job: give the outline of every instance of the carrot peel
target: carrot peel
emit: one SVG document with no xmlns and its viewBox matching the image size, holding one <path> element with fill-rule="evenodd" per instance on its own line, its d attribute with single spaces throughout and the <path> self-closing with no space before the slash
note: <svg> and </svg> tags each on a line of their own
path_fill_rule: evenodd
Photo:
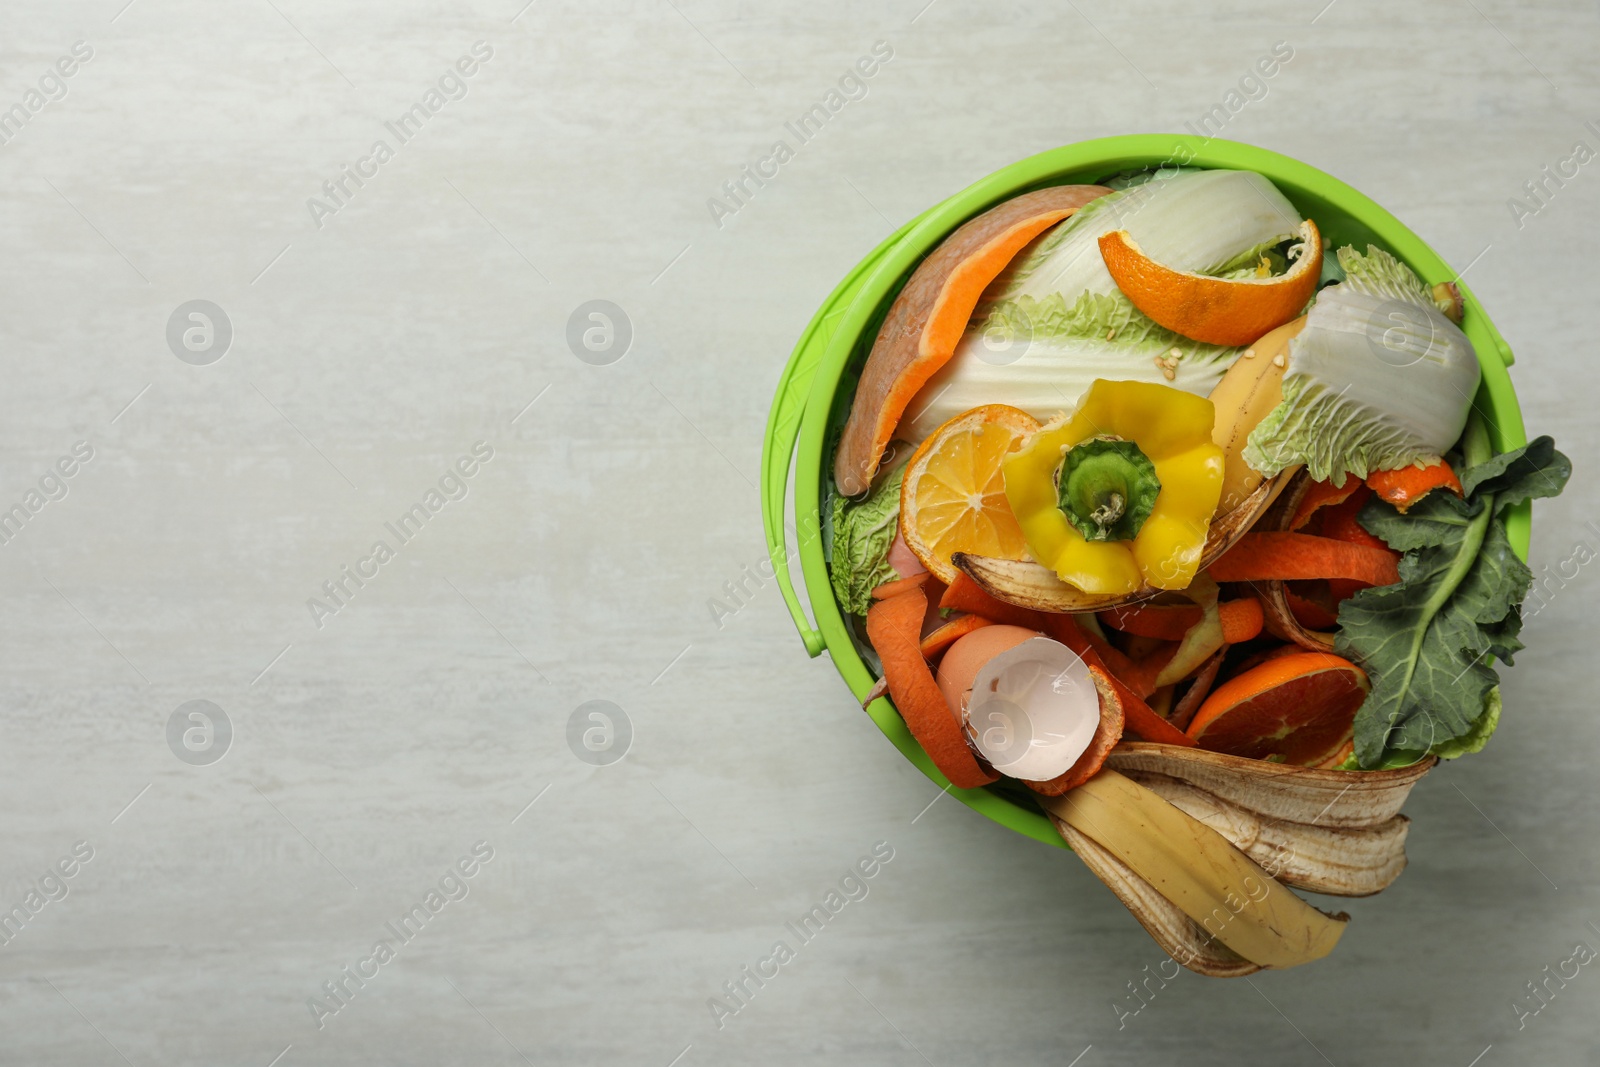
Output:
<svg viewBox="0 0 1600 1067">
<path fill-rule="evenodd" d="M 920 649 L 925 659 L 931 659 L 943 652 L 958 639 L 980 628 L 994 624 L 992 620 L 976 614 L 965 614 L 952 619 L 939 626 L 921 640 Z"/>
<path fill-rule="evenodd" d="M 1190 604 L 1174 605 L 1135 604 L 1130 606 L 1109 609 L 1100 613 L 1101 620 L 1113 628 L 1133 635 L 1175 641 L 1181 640 L 1187 631 L 1202 620 L 1203 612 L 1199 606 Z M 1234 644 L 1249 640 L 1259 635 L 1263 624 L 1263 614 L 1259 600 L 1248 596 L 1218 604 L 1225 643 Z"/>
<path fill-rule="evenodd" d="M 970 749 L 955 714 L 944 697 L 922 653 L 919 635 L 928 600 L 919 586 L 876 602 L 869 609 L 866 621 L 867 636 L 881 661 L 891 697 L 910 731 L 941 773 L 957 788 L 972 789 L 995 781 L 998 776 L 980 765 Z"/>
<path fill-rule="evenodd" d="M 1196 742 L 1186 734 L 1158 715 L 1146 702 L 1135 695 L 1119 682 L 1112 680 L 1122 701 L 1127 733 L 1136 734 L 1142 740 L 1196 748 Z"/>
<path fill-rule="evenodd" d="M 1403 514 L 1414 504 L 1433 489 L 1446 488 L 1461 497 L 1463 490 L 1458 477 L 1448 463 L 1442 460 L 1422 468 L 1411 465 L 1393 470 L 1372 473 L 1365 482 L 1379 497 L 1392 505 Z"/>
<path fill-rule="evenodd" d="M 1389 550 L 1307 534 L 1288 532 L 1247 533 L 1225 554 L 1211 565 L 1210 574 L 1219 582 L 1239 582 L 1338 578 L 1355 580 L 1378 586 L 1394 584 L 1399 580 L 1396 556 Z"/>
<path fill-rule="evenodd" d="M 888 581 L 872 589 L 871 595 L 874 600 L 883 601 L 921 587 L 929 580 L 930 576 L 926 571 L 912 576 Z"/>
<path fill-rule="evenodd" d="M 995 622 L 1041 629 L 1040 620 L 1044 618 L 1044 613 L 1004 603 L 990 595 L 972 578 L 964 572 L 958 572 L 941 597 L 939 604 L 941 610 L 962 612 L 981 615 Z"/>
</svg>

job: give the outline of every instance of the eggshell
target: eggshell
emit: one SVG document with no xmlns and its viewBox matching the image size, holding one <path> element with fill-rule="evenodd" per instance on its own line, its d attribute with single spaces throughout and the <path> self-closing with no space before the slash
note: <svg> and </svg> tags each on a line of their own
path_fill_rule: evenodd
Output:
<svg viewBox="0 0 1600 1067">
<path fill-rule="evenodd" d="M 1099 693 L 1087 666 L 1075 652 L 1063 644 L 1041 634 L 990 658 L 976 673 L 966 711 L 964 729 L 970 743 L 997 772 L 1028 781 L 1048 781 L 1068 771 L 1089 746 L 1100 724 Z"/>
<path fill-rule="evenodd" d="M 958 639 L 945 653 L 940 665 L 937 681 L 958 723 L 963 722 L 965 696 L 969 692 L 978 673 L 989 660 L 1032 638 L 1042 636 L 1039 632 L 1019 626 L 1002 624 L 980 628 Z"/>
</svg>

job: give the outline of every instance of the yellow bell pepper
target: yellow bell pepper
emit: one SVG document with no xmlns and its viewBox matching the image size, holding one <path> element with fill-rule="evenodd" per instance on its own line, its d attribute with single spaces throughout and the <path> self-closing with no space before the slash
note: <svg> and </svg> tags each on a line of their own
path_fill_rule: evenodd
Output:
<svg viewBox="0 0 1600 1067">
<path fill-rule="evenodd" d="M 1212 401 L 1169 386 L 1142 382 L 1095 380 L 1071 416 L 1046 426 L 1003 462 L 1004 489 L 1032 557 L 1072 585 L 1090 594 L 1126 594 L 1143 587 L 1183 589 L 1193 580 L 1222 489 L 1224 454 L 1212 440 L 1214 409 Z"/>
</svg>

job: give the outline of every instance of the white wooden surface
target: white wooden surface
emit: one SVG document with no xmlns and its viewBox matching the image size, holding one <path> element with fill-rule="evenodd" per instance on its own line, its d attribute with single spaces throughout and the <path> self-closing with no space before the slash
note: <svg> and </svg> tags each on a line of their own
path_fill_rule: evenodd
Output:
<svg viewBox="0 0 1600 1067">
<path fill-rule="evenodd" d="M 1600 163 L 1589 164 L 1519 226 L 1506 202 L 1581 141 L 1600 150 L 1596 5 L 1474 2 L 1233 4 L 801 4 L 456 0 L 421 4 L 103 0 L 66 5 L 16 0 L 0 11 L 0 110 L 12 106 L 79 40 L 94 54 L 0 149 L 1 502 L 15 504 L 79 440 L 95 454 L 0 552 L 0 905 L 8 909 L 81 840 L 94 854 L 0 951 L 0 1062 L 23 1064 L 727 1064 L 1574 1063 L 1592 1043 L 1600 978 L 1587 966 L 1521 1027 L 1513 1005 L 1582 943 L 1598 948 L 1594 570 L 1580 566 L 1527 626 L 1530 648 L 1505 675 L 1506 717 L 1488 751 L 1430 776 L 1412 798 L 1411 868 L 1389 892 L 1347 905 L 1355 921 L 1329 961 L 1244 983 L 1179 976 L 1119 1028 L 1118 1004 L 1161 953 L 1075 857 L 1004 832 L 938 794 L 865 720 L 826 661 L 808 662 L 770 582 L 720 621 L 708 605 L 764 557 L 755 484 L 767 403 L 792 341 L 835 281 L 896 224 L 1003 164 L 1060 143 L 1195 122 L 1282 40 L 1294 55 L 1222 132 L 1306 159 L 1372 194 L 1467 274 L 1520 356 L 1514 373 L 1530 428 L 1555 435 L 1579 470 L 1572 489 L 1536 514 L 1536 566 L 1598 552 L 1593 294 Z M 494 457 L 319 630 L 305 602 L 369 548 L 479 440 Z M 893 51 L 849 102 L 720 228 L 707 204 L 880 41 Z M 569 315 L 591 298 L 614 301 L 633 323 L 631 350 L 607 367 L 580 362 L 564 339 Z M 623 707 L 635 733 L 625 760 L 595 768 L 568 748 L 568 716 L 590 699 Z M 235 334 L 222 360 L 194 367 L 168 349 L 167 318 L 195 298 L 221 306 Z M 221 761 L 194 767 L 167 746 L 167 719 L 191 699 L 224 708 L 235 734 Z M 894 853 L 814 941 L 800 945 L 784 925 L 817 904 L 878 841 Z M 481 840 L 494 853 L 409 943 L 385 931 Z M 493 53 L 404 145 L 385 130 L 481 40 Z M 706 1004 L 782 938 L 799 950 L 720 1030 Z M 307 1001 L 388 937 L 397 953 L 319 1028 Z M 384 138 L 395 153 L 318 228 L 306 202 Z"/>
</svg>

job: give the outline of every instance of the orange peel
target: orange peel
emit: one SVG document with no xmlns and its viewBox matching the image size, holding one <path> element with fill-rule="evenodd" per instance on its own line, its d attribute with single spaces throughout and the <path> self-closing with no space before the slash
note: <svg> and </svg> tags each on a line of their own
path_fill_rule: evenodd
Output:
<svg viewBox="0 0 1600 1067">
<path fill-rule="evenodd" d="M 1316 290 L 1323 259 L 1323 242 L 1314 221 L 1302 221 L 1298 231 L 1302 251 L 1284 274 L 1259 278 L 1227 279 L 1171 269 L 1147 257 L 1126 230 L 1112 231 L 1100 237 L 1099 246 L 1107 268 L 1117 285 L 1139 311 L 1158 324 L 1190 339 L 1210 344 L 1233 346 L 1247 345 L 1297 317 Z"/>
</svg>

